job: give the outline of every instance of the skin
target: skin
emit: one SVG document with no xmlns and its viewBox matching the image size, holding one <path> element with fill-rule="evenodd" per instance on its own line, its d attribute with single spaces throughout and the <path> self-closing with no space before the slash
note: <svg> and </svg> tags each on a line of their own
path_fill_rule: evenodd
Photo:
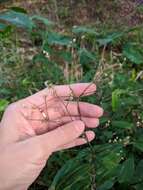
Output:
<svg viewBox="0 0 143 190">
<path fill-rule="evenodd" d="M 47 88 L 33 95 L 12 104 L 6 109 L 0 124 L 0 150 L 1 154 L 0 159 L 0 180 L 0 190 L 26 190 L 39 175 L 50 155 L 57 151 L 81 145 L 87 143 L 87 140 L 81 137 L 87 127 L 89 128 L 86 134 L 88 141 L 92 141 L 95 136 L 94 132 L 89 129 L 99 126 L 99 117 L 101 117 L 103 113 L 103 109 L 98 106 L 84 102 L 80 102 L 78 107 L 77 102 L 71 101 L 71 93 L 76 97 L 93 94 L 96 90 L 95 84 L 83 83 L 80 84 L 66 85 L 60 86 L 56 86 L 53 88 Z"/>
</svg>

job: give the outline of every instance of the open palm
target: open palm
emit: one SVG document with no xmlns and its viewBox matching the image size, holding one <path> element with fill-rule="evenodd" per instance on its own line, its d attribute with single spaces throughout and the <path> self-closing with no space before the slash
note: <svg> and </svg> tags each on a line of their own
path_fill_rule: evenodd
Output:
<svg viewBox="0 0 143 190">
<path fill-rule="evenodd" d="M 67 85 L 56 86 L 49 88 L 47 88 L 33 95 L 19 101 L 10 105 L 6 111 L 2 120 L 1 125 L 3 126 L 1 134 L 2 136 L 1 140 L 4 144 L 12 142 L 16 142 L 36 135 L 40 135 L 48 132 L 60 126 L 75 120 L 82 120 L 87 128 L 92 128 L 98 126 L 99 122 L 98 118 L 102 115 L 103 112 L 101 108 L 95 105 L 83 102 L 79 102 L 68 100 L 74 97 L 86 96 L 91 94 L 95 92 L 96 88 L 95 84 L 84 83 L 79 84 Z M 87 131 L 87 135 L 91 141 L 94 137 L 92 131 Z M 76 145 L 86 143 L 80 140 L 79 139 Z M 3 133 L 7 133 L 4 136 Z"/>
</svg>

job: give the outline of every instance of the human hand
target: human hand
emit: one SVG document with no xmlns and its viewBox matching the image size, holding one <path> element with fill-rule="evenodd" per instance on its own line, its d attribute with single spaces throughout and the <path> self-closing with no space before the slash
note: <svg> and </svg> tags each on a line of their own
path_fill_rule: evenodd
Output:
<svg viewBox="0 0 143 190">
<path fill-rule="evenodd" d="M 12 142 L 16 142 L 22 140 L 38 135 L 43 134 L 56 128 L 62 125 L 75 120 L 83 120 L 87 128 L 97 127 L 99 123 L 99 118 L 103 112 L 102 108 L 98 106 L 83 102 L 79 102 L 80 113 L 79 114 L 78 106 L 76 101 L 66 101 L 74 96 L 77 97 L 81 96 L 85 96 L 93 94 L 96 90 L 96 85 L 89 83 L 82 83 L 80 84 L 66 85 L 58 86 L 47 88 L 33 95 L 19 101 L 10 105 L 5 112 L 1 122 L 0 135 L 0 143 L 5 145 Z"/>
<path fill-rule="evenodd" d="M 4 115 L 1 123 L 0 134 L 0 144 L 2 155 L 0 159 L 0 168 L 3 172 L 0 176 L 0 184 L 4 184 L 1 189 L 9 190 L 10 189 L 27 189 L 30 184 L 35 180 L 45 165 L 48 158 L 55 151 L 79 145 L 83 144 L 87 142 L 84 138 L 80 137 L 86 127 L 92 128 L 97 126 L 99 122 L 98 118 L 102 115 L 103 111 L 100 107 L 84 102 L 79 102 L 79 103 L 71 101 L 67 101 L 70 96 L 71 98 L 71 90 L 77 98 L 81 95 L 89 95 L 95 92 L 96 88 L 94 84 L 77 84 L 71 85 L 57 86 L 49 89 L 45 89 L 29 97 L 19 101 L 9 106 Z M 94 134 L 91 130 L 85 133 L 89 142 L 94 138 Z M 8 172 L 13 171 L 14 173 Z"/>
</svg>

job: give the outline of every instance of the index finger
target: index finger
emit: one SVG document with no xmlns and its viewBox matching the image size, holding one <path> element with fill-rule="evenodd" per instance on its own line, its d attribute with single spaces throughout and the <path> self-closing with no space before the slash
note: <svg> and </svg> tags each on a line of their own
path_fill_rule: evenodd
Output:
<svg viewBox="0 0 143 190">
<path fill-rule="evenodd" d="M 34 103 L 42 104 L 43 102 L 43 97 L 46 96 L 50 98 L 53 96 L 62 98 L 63 99 L 67 99 L 71 97 L 71 96 L 76 97 L 87 96 L 92 94 L 95 93 L 96 89 L 96 85 L 93 83 L 79 83 L 75 84 L 65 85 L 60 85 L 54 86 L 50 88 L 46 88 L 29 97 L 28 96 L 28 100 Z M 56 93 L 55 95 L 53 94 Z"/>
<path fill-rule="evenodd" d="M 96 89 L 96 85 L 93 83 L 78 83 L 76 84 L 72 84 L 59 86 L 55 86 L 54 88 L 56 91 L 58 96 L 61 97 L 66 97 L 66 99 L 71 96 L 71 95 L 75 97 L 86 96 L 90 95 L 94 93 L 95 93 Z"/>
</svg>

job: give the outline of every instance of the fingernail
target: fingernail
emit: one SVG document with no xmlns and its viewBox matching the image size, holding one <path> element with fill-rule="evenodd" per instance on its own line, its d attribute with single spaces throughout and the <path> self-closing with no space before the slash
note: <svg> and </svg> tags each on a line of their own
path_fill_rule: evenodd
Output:
<svg viewBox="0 0 143 190">
<path fill-rule="evenodd" d="M 100 126 L 99 125 L 99 119 L 96 119 L 95 126 L 96 127 Z"/>
<path fill-rule="evenodd" d="M 92 140 L 95 138 L 95 133 L 91 131 L 88 135 L 89 139 Z"/>
<path fill-rule="evenodd" d="M 103 108 L 99 108 L 99 115 L 102 116 L 104 112 Z"/>
</svg>

